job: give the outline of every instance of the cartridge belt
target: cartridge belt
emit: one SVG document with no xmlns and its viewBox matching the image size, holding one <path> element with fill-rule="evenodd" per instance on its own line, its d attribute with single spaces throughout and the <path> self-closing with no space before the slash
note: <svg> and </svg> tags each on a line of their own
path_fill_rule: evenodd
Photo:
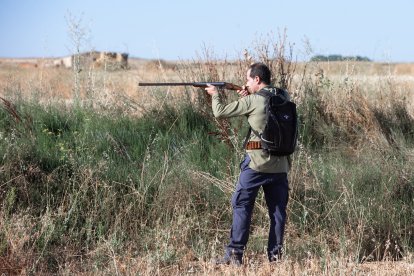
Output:
<svg viewBox="0 0 414 276">
<path fill-rule="evenodd" d="M 261 144 L 261 142 L 259 141 L 249 141 L 246 146 L 246 149 L 249 150 L 262 149 Z"/>
</svg>

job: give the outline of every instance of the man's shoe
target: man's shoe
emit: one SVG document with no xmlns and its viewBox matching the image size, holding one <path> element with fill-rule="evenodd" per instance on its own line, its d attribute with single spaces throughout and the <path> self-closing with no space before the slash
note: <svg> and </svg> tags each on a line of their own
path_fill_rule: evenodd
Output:
<svg viewBox="0 0 414 276">
<path fill-rule="evenodd" d="M 282 253 L 280 252 L 281 253 L 273 254 L 269 254 L 268 256 L 269 262 L 278 262 L 282 260 Z"/>
<path fill-rule="evenodd" d="M 212 262 L 216 265 L 230 265 L 241 266 L 243 262 L 242 261 L 242 256 L 240 255 L 231 254 L 231 255 L 226 254 L 224 257 L 216 259 Z"/>
</svg>

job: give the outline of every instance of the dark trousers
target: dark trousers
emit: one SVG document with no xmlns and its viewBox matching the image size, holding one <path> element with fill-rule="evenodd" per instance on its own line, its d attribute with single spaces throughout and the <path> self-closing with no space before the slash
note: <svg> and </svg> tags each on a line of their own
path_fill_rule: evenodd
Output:
<svg viewBox="0 0 414 276">
<path fill-rule="evenodd" d="M 270 224 L 267 249 L 269 257 L 276 256 L 281 253 L 283 242 L 284 231 L 286 218 L 286 208 L 288 201 L 288 186 L 287 173 L 261 173 L 253 170 L 248 167 L 250 160 L 248 154 L 240 165 L 241 171 L 235 191 L 232 198 L 233 216 L 233 220 L 230 235 L 230 242 L 225 253 L 229 254 L 242 255 L 249 238 L 249 231 L 254 203 L 260 187 L 263 187 L 263 189 L 270 219 Z"/>
</svg>

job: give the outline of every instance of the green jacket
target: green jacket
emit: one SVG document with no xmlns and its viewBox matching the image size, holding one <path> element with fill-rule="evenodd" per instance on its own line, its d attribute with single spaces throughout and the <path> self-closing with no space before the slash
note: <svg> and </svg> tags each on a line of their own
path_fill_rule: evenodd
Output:
<svg viewBox="0 0 414 276">
<path fill-rule="evenodd" d="M 255 93 L 242 98 L 226 105 L 223 103 L 218 93 L 212 97 L 212 108 L 214 116 L 218 118 L 226 118 L 244 115 L 246 115 L 249 124 L 252 128 L 260 133 L 262 132 L 265 126 L 265 97 L 258 95 Z M 250 157 L 251 161 L 248 166 L 255 171 L 267 173 L 284 173 L 289 171 L 289 164 L 287 156 L 273 156 L 269 154 L 261 149 L 255 150 L 245 150 Z M 248 141 L 260 141 L 260 138 L 258 137 L 252 132 Z M 262 89 L 272 90 L 272 86 L 268 86 Z"/>
</svg>

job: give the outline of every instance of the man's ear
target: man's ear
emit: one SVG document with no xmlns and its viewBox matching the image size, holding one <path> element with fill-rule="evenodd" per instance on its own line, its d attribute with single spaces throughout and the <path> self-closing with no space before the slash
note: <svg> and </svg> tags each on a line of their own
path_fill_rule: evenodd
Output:
<svg viewBox="0 0 414 276">
<path fill-rule="evenodd" d="M 258 84 L 262 83 L 261 82 L 261 80 L 259 76 L 255 76 L 254 79 L 254 81 Z"/>
</svg>

